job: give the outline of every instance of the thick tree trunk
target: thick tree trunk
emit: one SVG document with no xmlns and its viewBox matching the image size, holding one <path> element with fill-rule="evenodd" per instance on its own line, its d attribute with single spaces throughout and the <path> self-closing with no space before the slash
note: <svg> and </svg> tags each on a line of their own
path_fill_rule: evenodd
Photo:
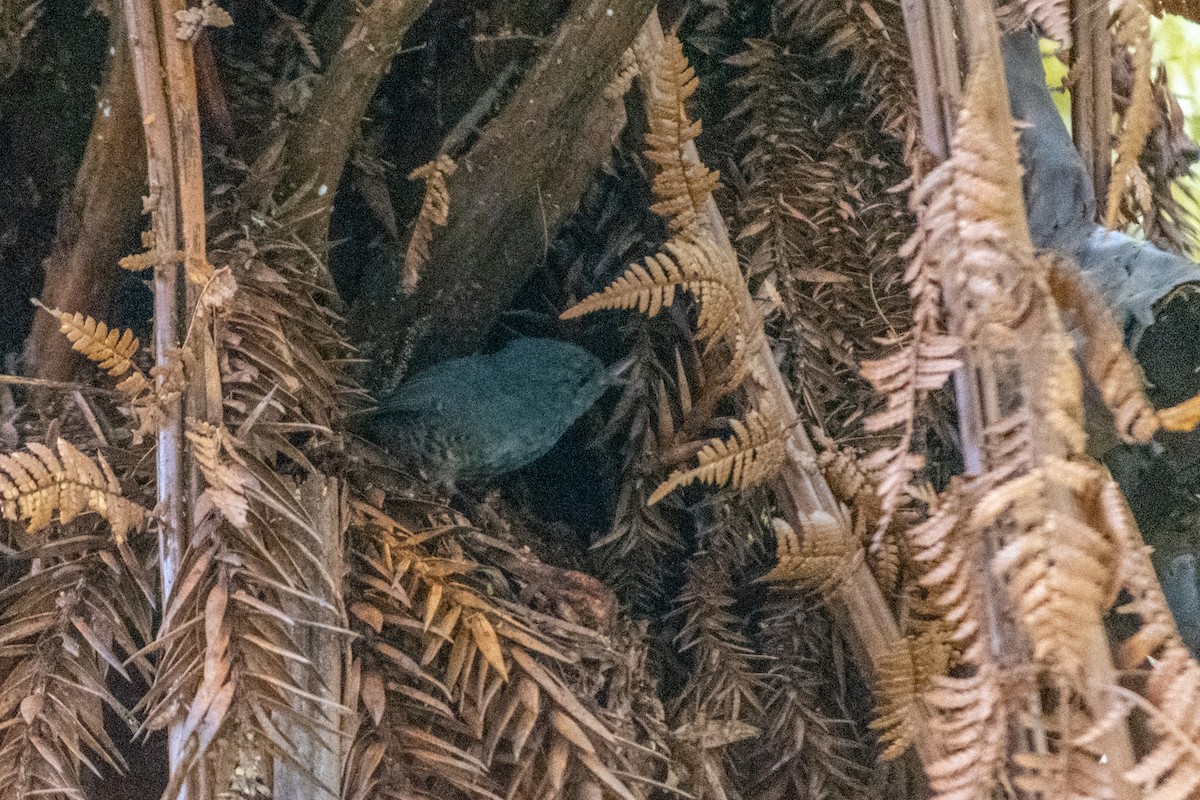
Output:
<svg viewBox="0 0 1200 800">
<path fill-rule="evenodd" d="M 451 201 L 448 226 L 435 230 L 428 260 L 413 295 L 373 298 L 373 308 L 353 315 L 372 328 L 361 337 L 376 342 L 397 341 L 399 333 L 415 325 L 422 335 L 415 360 L 419 362 L 476 350 L 496 319 L 544 257 L 559 227 L 575 210 L 582 193 L 604 159 L 624 123 L 623 101 L 606 97 L 603 91 L 654 4 L 651 0 L 634 0 L 617 4 L 600 0 L 576 0 L 536 63 L 502 111 L 489 124 L 448 182 Z"/>
<path fill-rule="evenodd" d="M 44 262 L 44 284 L 40 299 L 44 306 L 106 319 L 111 295 L 119 274 L 118 263 L 142 214 L 142 199 L 147 184 L 140 114 L 129 49 L 119 14 L 110 23 L 109 45 L 113 49 L 97 99 L 97 110 L 85 153 L 72 191 L 60 209 L 53 249 Z M 28 370 L 34 377 L 57 381 L 69 380 L 82 360 L 72 349 L 71 342 L 59 332 L 59 323 L 47 313 L 36 314 L 25 352 Z"/>
</svg>

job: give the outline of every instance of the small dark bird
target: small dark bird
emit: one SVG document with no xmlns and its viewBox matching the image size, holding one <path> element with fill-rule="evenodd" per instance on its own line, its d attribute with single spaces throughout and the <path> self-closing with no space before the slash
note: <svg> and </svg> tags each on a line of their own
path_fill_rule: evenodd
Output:
<svg viewBox="0 0 1200 800">
<path fill-rule="evenodd" d="M 518 469 L 547 453 L 572 424 L 617 381 L 601 361 L 581 347 L 553 339 L 519 338 L 493 354 L 446 360 L 419 373 L 381 401 L 370 423 L 377 440 L 400 458 L 413 461 L 428 478 L 452 486 L 457 482 L 492 477 Z"/>
</svg>

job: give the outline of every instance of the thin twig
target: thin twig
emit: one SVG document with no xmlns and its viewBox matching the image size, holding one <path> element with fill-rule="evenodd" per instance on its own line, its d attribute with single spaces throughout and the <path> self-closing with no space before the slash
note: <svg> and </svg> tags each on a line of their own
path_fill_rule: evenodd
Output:
<svg viewBox="0 0 1200 800">
<path fill-rule="evenodd" d="M 1111 170 L 1113 101 L 1112 96 L 1112 47 L 1108 24 L 1109 14 L 1107 4 L 1093 0 L 1075 0 L 1071 3 L 1073 40 L 1070 77 L 1072 136 L 1092 179 L 1098 218 L 1103 219 Z"/>
</svg>

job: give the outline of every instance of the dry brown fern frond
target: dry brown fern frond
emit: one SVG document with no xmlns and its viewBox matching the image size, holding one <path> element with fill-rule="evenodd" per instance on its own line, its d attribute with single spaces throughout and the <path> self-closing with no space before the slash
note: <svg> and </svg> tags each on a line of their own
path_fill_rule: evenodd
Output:
<svg viewBox="0 0 1200 800">
<path fill-rule="evenodd" d="M 616 455 L 616 503 L 608 529 L 595 532 L 588 560 L 633 616 L 649 618 L 657 614 L 667 600 L 664 579 L 683 550 L 682 516 L 675 502 L 648 507 L 646 500 L 662 479 L 662 449 L 675 437 L 662 433 L 660 396 L 691 396 L 688 387 L 664 387 L 671 377 L 671 352 L 693 336 L 676 322 L 677 314 L 660 314 L 654 321 L 637 314 L 627 317 L 620 326 L 628 343 L 627 368 L 617 391 L 616 401 L 592 443 Z M 624 148 L 614 151 L 612 171 L 605 170 L 586 193 L 580 207 L 549 255 L 566 306 L 609 281 L 613 272 L 659 246 L 666 226 L 644 206 L 651 179 L 647 166 L 636 151 Z"/>
<path fill-rule="evenodd" d="M 1026 27 L 1029 21 L 1033 21 L 1042 35 L 1060 44 L 1065 51 L 1072 47 L 1071 4 L 1065 0 L 1019 0 L 1010 4 L 1004 4 L 1001 9 L 1001 16 L 1012 15 L 1001 22 L 1009 30 L 1018 27 Z"/>
<path fill-rule="evenodd" d="M 698 337 L 711 351 L 714 346 L 726 347 L 730 354 L 721 385 L 726 393 L 737 388 L 749 369 L 749 361 L 762 336 L 761 321 L 745 286 L 735 253 L 710 226 L 706 211 L 719 176 L 711 172 L 695 157 L 693 140 L 700 132 L 700 121 L 690 121 L 685 102 L 696 89 L 697 79 L 683 54 L 681 41 L 668 35 L 661 46 L 649 88 L 648 129 L 645 156 L 654 166 L 653 192 L 658 201 L 650 209 L 665 220 L 675 235 L 665 245 L 677 265 L 648 262 L 649 272 L 634 265 L 623 277 L 650 290 L 638 300 L 638 307 L 653 314 L 675 296 L 664 284 L 685 276 L 699 306 Z"/>
<path fill-rule="evenodd" d="M 678 488 L 698 481 L 717 486 L 728 486 L 734 489 L 744 489 L 761 484 L 775 475 L 785 459 L 789 431 L 771 407 L 753 409 L 747 413 L 745 422 L 731 418 L 732 436 L 728 439 L 713 438 L 704 444 L 697 455 L 698 465 L 692 468 L 674 472 L 652 494 L 647 503 L 653 505 Z"/>
<path fill-rule="evenodd" d="M 867 563 L 885 595 L 890 599 L 896 599 L 900 590 L 907 555 L 906 530 L 912 520 L 893 514 L 891 522 L 884 530 L 877 547 L 870 547 L 875 540 L 882 512 L 882 503 L 874 477 L 869 471 L 860 453 L 849 448 L 840 448 L 823 431 L 813 430 L 813 441 L 823 449 L 819 452 L 817 462 L 830 488 L 837 500 L 851 508 L 853 535 L 867 550 Z"/>
<path fill-rule="evenodd" d="M 701 121 L 691 121 L 687 111 L 687 102 L 698 86 L 698 79 L 684 55 L 681 41 L 676 36 L 667 36 L 660 51 L 650 92 L 648 115 L 649 129 L 646 135 L 646 156 L 656 167 L 652 189 L 657 201 L 650 209 L 665 219 L 673 232 L 680 233 L 701 224 L 706 202 L 719 180 L 719 173 L 708 170 L 703 164 L 684 158 L 684 149 L 701 133 Z"/>
<path fill-rule="evenodd" d="M 374 780 L 386 791 L 453 792 L 467 796 L 558 796 L 568 788 L 631 800 L 638 796 L 618 773 L 628 772 L 627 745 L 592 699 L 579 697 L 557 673 L 579 657 L 550 635 L 531 626 L 515 605 L 506 605 L 470 586 L 470 577 L 480 569 L 452 539 L 460 527 L 440 526 L 414 532 L 371 506 L 353 503 L 352 547 L 359 564 L 351 613 L 360 621 L 365 638 L 358 655 L 363 676 L 360 699 L 376 730 L 365 734 L 359 752 L 364 761 L 356 769 L 360 786 Z"/>
<path fill-rule="evenodd" d="M 999 771 L 1004 761 L 1007 732 L 1002 691 L 996 664 L 985 662 L 974 667 L 974 673 L 968 677 L 941 676 L 934 679 L 932 688 L 925 695 L 926 701 L 937 712 L 931 724 L 931 732 L 947 745 L 948 754 L 926 768 L 934 798 L 945 800 L 966 800 L 970 798 L 989 798 L 997 785 Z"/>
<path fill-rule="evenodd" d="M 1178 99 L 1171 89 L 1166 64 L 1156 66 L 1153 88 L 1154 124 L 1138 164 L 1150 187 L 1149 209 L 1132 209 L 1128 212 L 1139 217 L 1146 239 L 1165 250 L 1194 256 L 1200 244 L 1200 229 L 1187 209 L 1193 205 L 1196 192 L 1195 183 L 1187 178 L 1193 166 L 1200 157 L 1200 146 L 1187 132 L 1187 120 Z M 1113 76 L 1114 108 L 1120 114 L 1124 113 L 1133 92 L 1133 75 L 1132 58 L 1127 51 L 1115 53 Z"/>
<path fill-rule="evenodd" d="M 188 418 L 186 435 L 206 485 L 207 500 L 212 503 L 233 526 L 244 529 L 248 526 L 249 495 L 259 488 L 258 482 L 246 467 L 244 460 L 237 453 L 236 442 L 224 427 L 217 428 L 206 422 Z"/>
<path fill-rule="evenodd" d="M 833 800 L 863 800 L 888 796 L 884 788 L 876 784 L 867 766 L 871 761 L 869 735 L 856 724 L 850 709 L 855 694 L 863 690 L 842 669 L 843 663 L 832 621 L 813 598 L 793 593 L 782 593 L 762 609 L 763 619 L 753 641 L 770 661 L 764 680 L 762 734 L 736 750 L 736 763 L 741 767 L 743 796 L 773 800 L 801 797 L 818 797 Z"/>
<path fill-rule="evenodd" d="M 911 302 L 903 280 L 904 262 L 898 251 L 914 227 L 905 192 L 896 190 L 909 177 L 900 163 L 900 148 L 879 130 L 880 121 L 872 117 L 858 81 L 844 74 L 840 66 L 803 48 L 786 46 L 778 32 L 769 39 L 747 41 L 748 48 L 728 61 L 743 71 L 735 84 L 747 97 L 730 115 L 727 124 L 741 126 L 738 142 L 745 150 L 739 165 L 747 186 L 739 195 L 739 218 L 744 223 L 736 238 L 751 286 L 765 312 L 776 350 L 783 354 L 782 369 L 816 421 L 836 439 L 863 441 L 862 421 L 880 402 L 857 366 L 890 350 L 882 341 L 909 327 Z"/>
<path fill-rule="evenodd" d="M 1138 679 L 1139 696 L 1116 687 L 1120 708 L 1126 711 L 1135 706 L 1141 709 L 1155 740 L 1124 777 L 1141 790 L 1143 797 L 1153 800 L 1191 796 L 1200 788 L 1200 666 L 1183 643 L 1151 562 L 1148 548 L 1143 542 L 1123 494 L 1115 482 L 1109 479 L 1101 487 L 1096 508 L 1098 525 L 1103 525 L 1121 544 L 1118 580 L 1130 599 L 1115 610 L 1130 615 L 1140 623 L 1136 632 L 1121 643 L 1115 654 L 1118 666 Z"/>
<path fill-rule="evenodd" d="M 408 175 L 409 180 L 423 180 L 425 184 L 424 194 L 404 260 L 404 272 L 401 284 L 403 291 L 412 294 L 419 280 L 421 270 L 428 261 L 434 226 L 443 226 L 447 225 L 450 206 L 450 197 L 446 181 L 457 169 L 457 165 L 448 155 L 440 154 L 437 158 L 414 170 Z"/>
<path fill-rule="evenodd" d="M 1027 752 L 1014 754 L 1014 761 L 1019 770 L 1014 776 L 1013 783 L 1018 788 L 1041 796 L 1087 800 L 1094 798 L 1112 798 L 1117 796 L 1119 776 L 1111 767 L 1105 754 L 1089 739 L 1093 734 L 1094 722 L 1089 715 L 1074 709 L 1066 708 L 1053 715 L 1045 714 L 1038 732 L 1045 735 L 1050 744 L 1046 752 Z"/>
<path fill-rule="evenodd" d="M 65 524 L 84 512 L 95 513 L 106 519 L 118 541 L 124 541 L 130 532 L 144 526 L 147 516 L 146 509 L 123 496 L 119 481 L 100 453 L 94 460 L 63 439 L 58 439 L 56 451 L 45 444 L 30 442 L 24 449 L 8 454 L 0 454 L 0 517 L 24 523 L 31 532 L 45 528 L 57 517 L 59 524 Z"/>
<path fill-rule="evenodd" d="M 848 535 L 843 522 L 823 514 L 817 514 L 806 520 L 807 528 L 798 534 L 786 521 L 779 518 L 771 519 L 776 541 L 776 565 L 761 579 L 769 583 L 784 584 L 790 583 L 826 595 L 836 590 L 864 557 L 863 549 L 854 538 Z"/>
<path fill-rule="evenodd" d="M 911 529 L 910 540 L 916 561 L 925 565 L 918 582 L 927 589 L 933 605 L 941 609 L 941 620 L 950 627 L 947 637 L 955 650 L 955 675 L 932 675 L 923 699 L 933 711 L 928 734 L 937 737 L 944 755 L 926 767 L 935 796 L 942 798 L 989 798 L 1006 755 L 1007 725 L 998 668 L 990 656 L 982 568 L 982 542 L 978 531 L 967 524 L 968 504 L 973 490 L 957 478 L 931 508 L 927 519 Z"/>
<path fill-rule="evenodd" d="M 850 59 L 849 72 L 862 80 L 865 95 L 872 106 L 872 113 L 886 133 L 901 144 L 906 163 L 917 179 L 924 174 L 927 158 L 920 141 L 916 93 L 909 53 L 909 47 L 900 4 L 894 0 L 876 0 L 860 3 L 845 3 L 838 0 L 786 0 L 772 6 L 773 25 L 783 42 L 799 50 L 810 49 L 812 40 L 832 60 L 845 53 Z"/>
<path fill-rule="evenodd" d="M 923 732 L 921 722 L 926 715 L 917 711 L 925 693 L 931 689 L 935 678 L 948 675 L 953 651 L 946 624 L 941 622 L 925 626 L 915 635 L 908 636 L 898 641 L 893 649 L 885 653 L 876 666 L 876 718 L 869 723 L 871 728 L 878 731 L 881 743 L 886 746 L 880 758 L 891 761 L 901 756 Z"/>
<path fill-rule="evenodd" d="M 728 357 L 714 396 L 734 392 L 752 370 L 753 359 L 760 350 L 764 330 L 731 248 L 710 227 L 706 218 L 713 180 L 705 170 L 701 177 L 689 152 L 697 128 L 688 121 L 684 101 L 694 89 L 694 78 L 682 55 L 682 45 L 673 37 L 667 37 L 651 87 L 650 127 L 647 156 L 655 163 L 655 192 L 660 201 L 653 209 L 678 233 L 665 246 L 671 257 L 659 256 L 648 259 L 646 268 L 635 263 L 607 289 L 589 296 L 560 316 L 567 320 L 598 310 L 635 307 L 652 316 L 674 300 L 677 287 L 693 292 L 698 303 L 697 338 L 705 342 L 707 355 L 726 350 Z M 774 409 L 764 408 L 749 412 L 745 423 L 733 421 L 734 437 L 731 441 L 711 440 L 701 448 L 701 464 L 693 470 L 676 472 L 647 500 L 652 505 L 676 487 L 700 480 L 711 482 L 731 481 L 738 488 L 761 482 L 783 462 L 785 426 Z"/>
<path fill-rule="evenodd" d="M 151 593 L 137 557 L 127 542 L 114 536 L 103 524 L 74 522 L 44 533 L 20 553 L 21 561 L 38 565 L 0 592 L 0 799 L 17 800 L 32 797 L 83 797 L 82 774 L 87 769 L 98 775 L 106 768 L 121 771 L 126 765 L 105 723 L 106 709 L 126 720 L 129 714 L 113 693 L 112 671 L 128 680 L 134 670 L 145 680 L 151 667 L 144 657 L 124 661 L 151 637 Z"/>
<path fill-rule="evenodd" d="M 121 268 L 133 272 L 137 272 L 153 268 L 156 263 L 157 253 L 155 247 L 156 236 L 153 229 L 141 231 L 140 237 L 143 251 L 122 257 L 118 263 Z M 181 262 L 184 258 L 183 251 L 178 251 L 175 257 Z"/>
<path fill-rule="evenodd" d="M 905 275 L 913 305 L 913 322 L 905 343 L 897 342 L 899 349 L 887 358 L 862 362 L 862 373 L 886 399 L 886 408 L 865 420 L 866 430 L 899 429 L 899 440 L 894 446 L 882 448 L 868 457 L 865 464 L 875 473 L 881 504 L 872 550 L 877 550 L 894 514 L 904 500 L 904 493 L 923 461 L 912 449 L 920 400 L 923 395 L 942 386 L 954 370 L 960 367 L 961 338 L 944 333 L 941 317 L 942 284 L 957 258 L 957 248 L 952 238 L 957 210 L 953 199 L 954 165 L 947 162 L 930 173 L 912 195 L 911 202 L 918 219 L 918 229 L 901 251 L 910 260 Z"/>
<path fill-rule="evenodd" d="M 131 330 L 108 329 L 107 325 L 79 313 L 72 315 L 57 309 L 50 309 L 34 299 L 34 304 L 51 314 L 60 322 L 60 330 L 72 343 L 73 349 L 81 353 L 114 379 L 120 379 L 115 388 L 122 394 L 128 415 L 137 422 L 137 427 L 133 432 L 134 445 L 156 431 L 162 417 L 161 409 L 173 398 L 177 398 L 183 387 L 184 364 L 182 355 L 171 358 L 165 367 L 156 366 L 151 368 L 149 378 L 133 360 L 139 352 L 140 343 Z"/>
<path fill-rule="evenodd" d="M 1125 347 L 1123 337 L 1108 307 L 1095 291 L 1088 285 L 1077 267 L 1054 259 L 1048 263 L 1048 285 L 1056 304 L 1084 334 L 1087 371 L 1113 414 L 1117 432 L 1125 442 L 1144 443 L 1154 435 L 1160 424 L 1144 392 L 1145 381 L 1140 367 Z"/>
<path fill-rule="evenodd" d="M 1149 205 L 1149 187 L 1138 163 L 1147 139 L 1157 120 L 1157 111 L 1153 88 L 1152 61 L 1149 13 L 1141 0 L 1111 0 L 1109 7 L 1113 20 L 1112 26 L 1114 43 L 1129 52 L 1133 67 L 1131 91 L 1116 144 L 1116 155 L 1106 200 L 1105 225 L 1114 229 L 1122 220 L 1122 199 L 1131 191 L 1139 198 L 1137 205 L 1145 211 Z"/>
<path fill-rule="evenodd" d="M 140 343 L 131 330 L 109 329 L 106 324 L 77 312 L 73 315 L 58 309 L 50 309 L 34 299 L 34 303 L 59 321 L 61 330 L 72 344 L 72 348 L 94 362 L 112 378 L 121 378 L 130 372 L 141 373 L 132 360 L 139 348 Z"/>
<path fill-rule="evenodd" d="M 632 264 L 628 270 L 603 290 L 586 298 L 562 314 L 562 319 L 572 319 L 597 311 L 615 309 L 634 309 L 652 318 L 673 303 L 678 290 L 690 292 L 700 304 L 699 335 L 704 339 L 734 336 L 740 329 L 737 285 L 731 285 L 725 263 L 729 259 L 709 237 L 686 234 L 671 239 L 665 245 L 665 252 L 647 258 L 644 265 Z M 736 279 L 741 284 L 740 272 Z"/>
<path fill-rule="evenodd" d="M 1073 469 L 1064 464 L 1061 471 L 1052 466 L 1009 480 L 983 496 L 974 510 L 972 524 L 985 527 L 1002 516 L 1014 522 L 1022 533 L 996 555 L 994 570 L 1005 577 L 1014 605 L 1033 644 L 1033 658 L 1072 681 L 1081 674 L 1093 644 L 1092 632 L 1083 622 L 1100 617 L 1112 601 L 1116 560 L 1116 542 L 1083 521 L 1057 511 L 1051 499 L 1056 492 L 1082 495 L 1079 500 L 1086 503 L 1089 486 L 1079 487 L 1063 481 L 1064 474 L 1070 482 Z"/>
<path fill-rule="evenodd" d="M 1161 429 L 1177 432 L 1192 431 L 1200 422 L 1200 398 L 1194 398 L 1168 408 L 1154 410 L 1145 393 L 1145 380 L 1141 369 L 1130 352 L 1125 348 L 1122 335 L 1108 307 L 1074 265 L 1054 259 L 1049 261 L 1048 285 L 1056 303 L 1084 333 L 1088 373 L 1114 417 L 1117 432 L 1125 442 L 1146 443 Z"/>
<path fill-rule="evenodd" d="M 618 100 L 626 95 L 631 88 L 640 71 L 635 52 L 632 48 L 627 48 L 622 54 L 617 71 L 610 82 L 605 86 L 604 94 L 607 99 Z"/>
</svg>

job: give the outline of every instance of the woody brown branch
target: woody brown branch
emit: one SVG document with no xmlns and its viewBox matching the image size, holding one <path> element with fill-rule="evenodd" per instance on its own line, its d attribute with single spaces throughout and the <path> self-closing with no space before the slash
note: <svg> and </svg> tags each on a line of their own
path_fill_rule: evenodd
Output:
<svg viewBox="0 0 1200 800">
<path fill-rule="evenodd" d="M 485 129 L 448 182 L 452 202 L 448 225 L 435 233 L 429 259 L 413 296 L 377 301 L 377 308 L 355 315 L 363 319 L 379 320 L 375 330 L 363 334 L 374 341 L 393 339 L 418 319 L 425 334 L 413 360 L 417 362 L 476 350 L 498 316 L 542 260 L 557 230 L 575 209 L 582 194 L 624 124 L 624 105 L 604 97 L 604 88 L 655 4 L 650 0 L 613 3 L 608 0 L 575 0 L 533 67 L 528 72 L 510 100 Z"/>
<path fill-rule="evenodd" d="M 297 193 L 322 203 L 321 212 L 306 219 L 297 234 L 320 254 L 326 249 L 332 201 L 353 145 L 358 141 L 361 121 L 371 98 L 401 45 L 404 35 L 429 4 L 430 0 L 378 0 L 357 14 L 341 46 L 317 86 L 304 114 L 297 120 L 287 135 L 281 182 L 277 194 L 282 200 Z"/>
<path fill-rule="evenodd" d="M 60 210 L 51 254 L 44 261 L 44 283 L 40 299 L 48 308 L 59 308 L 101 319 L 107 318 L 111 296 L 119 274 L 117 264 L 141 215 L 141 199 L 146 179 L 144 153 L 137 96 L 133 80 L 131 57 L 121 19 L 116 14 L 110 23 L 109 43 L 115 52 L 110 57 L 98 95 L 97 110 L 82 162 L 73 189 Z M 36 314 L 26 348 L 27 373 L 42 380 L 69 381 L 83 360 L 59 332 L 57 321 L 45 314 Z"/>
</svg>

